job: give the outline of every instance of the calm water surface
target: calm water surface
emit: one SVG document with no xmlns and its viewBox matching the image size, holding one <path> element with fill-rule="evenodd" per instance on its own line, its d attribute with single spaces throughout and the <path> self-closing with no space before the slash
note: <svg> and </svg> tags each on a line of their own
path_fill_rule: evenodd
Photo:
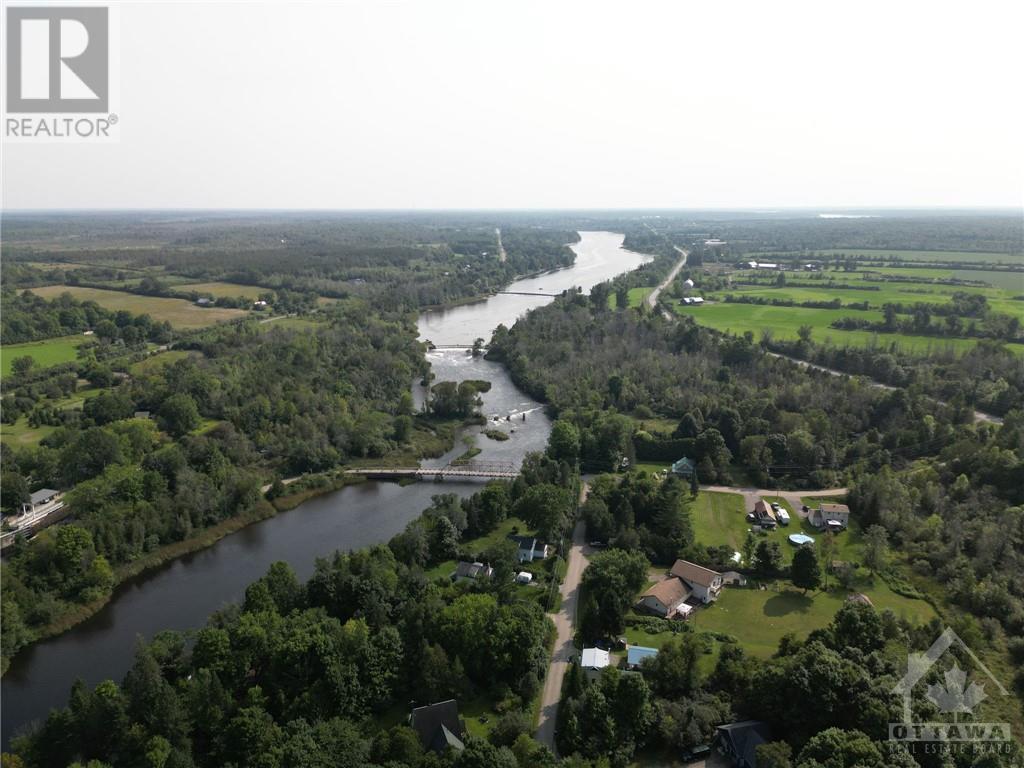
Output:
<svg viewBox="0 0 1024 768">
<path fill-rule="evenodd" d="M 106 679 L 120 680 L 132 662 L 135 643 L 164 629 L 184 630 L 203 626 L 210 613 L 242 598 L 247 585 L 262 576 L 273 561 L 287 560 L 302 580 L 312 573 L 315 557 L 387 541 L 428 506 L 432 495 L 443 491 L 469 495 L 480 485 L 457 483 L 421 483 L 404 487 L 389 483 L 365 483 L 313 499 L 288 512 L 250 526 L 197 553 L 183 557 L 120 586 L 111 602 L 99 613 L 60 636 L 38 644 L 18 655 L 0 684 L 0 724 L 4 749 L 12 736 L 32 721 L 43 719 L 51 708 L 65 705 L 70 687 L 77 677 L 92 686 Z M 488 338 L 498 324 L 512 325 L 527 310 L 545 304 L 566 288 L 578 286 L 585 289 L 649 261 L 649 257 L 621 249 L 623 235 L 604 232 L 581 232 L 581 242 L 573 246 L 577 258 L 573 267 L 515 283 L 507 290 L 548 294 L 537 296 L 499 295 L 480 302 L 422 315 L 419 322 L 420 336 L 439 345 L 470 344 L 478 337 Z M 481 409 L 493 426 L 510 433 L 509 441 L 494 441 L 481 434 L 481 428 L 467 429 L 453 451 L 444 457 L 424 463 L 442 466 L 474 444 L 483 450 L 476 459 L 518 464 L 527 452 L 544 449 L 551 423 L 538 404 L 516 388 L 500 365 L 468 355 L 464 350 L 437 350 L 427 354 L 438 380 L 485 379 L 493 383 Z M 425 395 L 417 383 L 413 389 L 420 403 Z"/>
</svg>

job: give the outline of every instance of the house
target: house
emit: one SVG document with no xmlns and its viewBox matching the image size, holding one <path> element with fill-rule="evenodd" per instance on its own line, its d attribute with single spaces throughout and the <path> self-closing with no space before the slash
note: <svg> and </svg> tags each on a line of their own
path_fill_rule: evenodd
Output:
<svg viewBox="0 0 1024 768">
<path fill-rule="evenodd" d="M 683 478 L 688 479 L 692 478 L 696 471 L 695 463 L 686 456 L 673 463 L 669 471 L 672 475 Z"/>
<path fill-rule="evenodd" d="M 268 302 L 265 300 L 258 300 L 253 303 L 253 307 L 259 309 L 264 308 L 268 306 Z"/>
<path fill-rule="evenodd" d="M 857 593 L 849 595 L 846 599 L 846 602 L 866 604 L 873 607 L 873 603 L 867 595 L 862 593 Z"/>
<path fill-rule="evenodd" d="M 683 285 L 688 288 L 692 288 L 696 285 L 695 284 L 693 280 L 689 278 L 688 277 L 685 281 L 684 279 Z"/>
<path fill-rule="evenodd" d="M 138 419 L 147 419 L 147 420 L 151 418 L 151 411 L 142 410 L 138 411 L 134 411 L 133 418 Z"/>
<path fill-rule="evenodd" d="M 414 708 L 409 718 L 409 726 L 416 731 L 424 748 L 440 753 L 450 747 L 457 750 L 463 750 L 466 733 L 465 723 L 459 716 L 457 700 L 450 699 L 435 704 Z"/>
<path fill-rule="evenodd" d="M 705 240 L 704 245 L 707 247 L 715 247 L 727 245 L 727 241 L 723 241 L 716 238 L 712 239 Z"/>
<path fill-rule="evenodd" d="M 213 304 L 213 299 L 205 297 L 201 297 L 196 300 L 196 305 L 201 306 L 209 306 Z"/>
<path fill-rule="evenodd" d="M 599 671 L 610 665 L 610 652 L 604 649 L 593 647 L 595 648 L 584 648 L 581 655 L 581 667 L 586 670 L 595 671 Z"/>
<path fill-rule="evenodd" d="M 762 721 L 748 720 L 720 726 L 716 728 L 715 746 L 721 754 L 731 761 L 734 768 L 757 768 L 756 747 L 771 740 L 771 728 Z"/>
<path fill-rule="evenodd" d="M 684 305 L 701 305 L 706 301 L 701 297 L 686 297 L 681 300 Z"/>
<path fill-rule="evenodd" d="M 60 499 L 60 492 L 53 489 L 44 488 L 30 494 L 30 498 L 28 502 L 22 504 L 22 514 L 29 514 L 46 508 L 54 504 L 54 509 L 61 507 L 63 503 Z"/>
<path fill-rule="evenodd" d="M 640 604 L 648 610 L 664 618 L 670 619 L 687 617 L 693 608 L 686 603 L 691 595 L 691 591 L 684 582 L 677 578 L 668 578 L 654 585 L 641 595 Z"/>
<path fill-rule="evenodd" d="M 647 658 L 651 658 L 657 655 L 658 649 L 640 646 L 629 646 L 627 650 L 627 664 L 630 669 L 635 669 L 639 668 L 643 660 Z"/>
<path fill-rule="evenodd" d="M 519 562 L 531 562 L 535 560 L 547 558 L 551 554 L 552 548 L 548 545 L 544 544 L 534 537 L 524 536 L 510 535 L 509 538 L 517 543 L 518 549 L 518 558 Z"/>
<path fill-rule="evenodd" d="M 768 519 L 775 521 L 775 514 L 771 506 L 762 500 L 758 500 L 754 506 L 753 512 L 757 521 L 762 521 Z"/>
<path fill-rule="evenodd" d="M 846 529 L 849 523 L 850 509 L 846 504 L 823 503 L 815 509 L 810 510 L 808 520 L 815 528 L 826 528 L 830 530 L 838 531 Z"/>
<path fill-rule="evenodd" d="M 451 577 L 453 581 L 468 581 L 475 580 L 482 577 L 489 578 L 493 576 L 493 568 L 482 563 L 478 562 L 468 563 L 470 562 L 460 561 Z"/>
<path fill-rule="evenodd" d="M 533 579 L 533 574 L 523 571 L 517 574 L 515 578 L 516 583 L 525 585 L 531 583 Z"/>
<path fill-rule="evenodd" d="M 722 587 L 722 575 L 715 571 L 684 560 L 677 560 L 670 571 L 671 575 L 679 579 L 687 585 L 695 597 L 706 603 L 716 600 Z"/>
</svg>

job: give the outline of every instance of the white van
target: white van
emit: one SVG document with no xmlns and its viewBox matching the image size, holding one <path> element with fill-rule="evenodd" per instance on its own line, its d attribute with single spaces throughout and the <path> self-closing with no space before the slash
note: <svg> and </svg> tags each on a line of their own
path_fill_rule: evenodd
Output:
<svg viewBox="0 0 1024 768">
<path fill-rule="evenodd" d="M 790 521 L 790 517 L 788 511 L 780 506 L 776 511 L 776 517 L 778 520 L 779 524 L 784 526 L 788 525 Z"/>
</svg>

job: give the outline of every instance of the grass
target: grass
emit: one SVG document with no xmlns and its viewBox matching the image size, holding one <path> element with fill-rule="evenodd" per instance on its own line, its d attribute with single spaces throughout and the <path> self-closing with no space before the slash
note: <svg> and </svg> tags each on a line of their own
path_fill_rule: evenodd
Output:
<svg viewBox="0 0 1024 768">
<path fill-rule="evenodd" d="M 745 518 L 746 510 L 743 496 L 738 494 L 708 492 L 700 491 L 691 509 L 697 541 L 707 546 L 725 545 L 736 551 L 741 551 L 749 526 Z"/>
<path fill-rule="evenodd" d="M 784 584 L 778 590 L 726 587 L 715 604 L 697 610 L 692 620 L 697 630 L 722 632 L 737 637 L 748 652 L 756 657 L 767 658 L 775 652 L 782 637 L 791 632 L 804 638 L 810 631 L 827 626 L 836 612 L 842 607 L 848 594 L 840 590 L 804 594 Z M 913 600 L 897 595 L 880 579 L 876 578 L 873 583 L 858 584 L 856 589 L 868 595 L 878 610 L 893 609 L 897 615 L 918 623 L 928 622 L 936 614 L 930 605 L 922 600 Z"/>
<path fill-rule="evenodd" d="M 187 357 L 201 355 L 199 352 L 191 352 L 183 350 L 168 350 L 163 352 L 155 354 L 130 366 L 129 371 L 134 375 L 140 375 L 154 372 L 164 367 Z"/>
<path fill-rule="evenodd" d="M 870 249 L 848 248 L 850 249 L 826 249 L 800 254 L 801 258 L 812 259 L 812 254 L 819 256 L 829 256 L 844 255 L 862 259 L 885 260 L 901 259 L 905 261 L 944 262 L 970 262 L 992 264 L 1022 264 L 1022 256 L 1004 253 L 988 252 L 940 251 L 928 250 Z M 760 252 L 745 254 L 745 258 L 771 257 L 776 258 L 798 255 L 798 251 L 778 251 L 774 252 Z"/>
<path fill-rule="evenodd" d="M 259 286 L 245 285 L 221 282 L 206 282 L 204 283 L 187 283 L 174 286 L 174 291 L 179 294 L 183 293 L 188 294 L 194 292 L 212 296 L 216 298 L 236 298 L 241 297 L 253 301 L 259 298 L 259 294 L 268 290 Z"/>
<path fill-rule="evenodd" d="M 10 375 L 12 362 L 15 358 L 29 355 L 34 359 L 38 368 L 43 368 L 76 360 L 79 348 L 84 342 L 89 341 L 93 337 L 82 335 L 75 335 L 25 343 L 0 346 L 0 368 L 3 376 Z"/>
<path fill-rule="evenodd" d="M 324 323 L 311 319 L 299 317 L 289 317 L 281 316 L 277 318 L 269 318 L 259 324 L 259 328 L 261 332 L 269 332 L 274 329 L 283 328 L 294 330 L 314 330 L 318 328 L 325 327 Z"/>
<path fill-rule="evenodd" d="M 249 313 L 242 310 L 212 307 L 202 308 L 185 299 L 144 296 L 125 292 L 76 286 L 57 285 L 31 289 L 33 293 L 47 299 L 51 299 L 68 292 L 77 299 L 83 301 L 94 301 L 101 306 L 112 311 L 126 310 L 135 314 L 149 314 L 154 320 L 169 322 L 172 326 L 183 329 L 190 329 L 207 327 L 216 323 L 244 317 Z"/>
<path fill-rule="evenodd" d="M 921 354 L 951 349 L 962 354 L 977 344 L 975 339 L 948 338 L 899 334 L 879 334 L 868 331 L 834 329 L 830 327 L 831 321 L 854 311 L 721 303 L 696 307 L 676 305 L 676 314 L 691 315 L 700 323 L 720 331 L 740 335 L 750 330 L 757 340 L 764 329 L 770 329 L 777 340 L 794 340 L 798 338 L 798 329 L 805 324 L 813 328 L 812 341 L 838 346 L 889 348 L 893 345 L 898 349 Z M 856 312 L 856 316 L 868 319 L 881 319 L 881 312 Z M 1008 344 L 1008 348 L 1024 356 L 1024 344 Z"/>
</svg>

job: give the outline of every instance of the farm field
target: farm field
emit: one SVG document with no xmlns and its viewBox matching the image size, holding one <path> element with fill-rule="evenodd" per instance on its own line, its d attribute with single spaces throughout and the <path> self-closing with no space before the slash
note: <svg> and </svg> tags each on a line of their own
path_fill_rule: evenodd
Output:
<svg viewBox="0 0 1024 768">
<path fill-rule="evenodd" d="M 796 251 L 752 252 L 744 254 L 743 258 L 783 259 L 796 257 L 810 259 L 817 257 L 843 255 L 861 259 L 880 260 L 889 260 L 898 259 L 906 261 L 941 262 L 965 262 L 1000 264 L 1024 264 L 1024 255 L 992 252 L 941 251 L 927 250 L 874 249 L 839 249 L 826 249 L 803 252 Z"/>
<path fill-rule="evenodd" d="M 126 310 L 136 314 L 148 314 L 157 321 L 166 321 L 176 328 L 189 329 L 206 327 L 219 322 L 245 317 L 247 313 L 242 310 L 212 307 L 208 308 L 201 308 L 184 299 L 144 296 L 117 291 L 73 286 L 57 285 L 31 289 L 33 293 L 50 300 L 66 292 L 83 301 L 90 300 L 110 310 Z"/>
<path fill-rule="evenodd" d="M 700 323 L 720 331 L 741 334 L 750 330 L 757 338 L 765 328 L 771 329 L 776 339 L 795 340 L 802 325 L 810 325 L 813 329 L 812 341 L 839 346 L 863 346 L 888 347 L 893 344 L 899 349 L 922 353 L 951 349 L 962 353 L 977 344 L 975 339 L 944 338 L 898 334 L 879 334 L 868 331 L 834 329 L 829 326 L 832 320 L 854 312 L 803 308 L 721 303 L 696 307 L 678 305 L 673 308 L 677 314 L 692 315 Z M 881 317 L 881 312 L 857 312 L 858 317 Z M 1007 345 L 1019 354 L 1024 355 L 1024 344 Z"/>
<path fill-rule="evenodd" d="M 255 301 L 261 292 L 266 292 L 267 289 L 257 286 L 218 282 L 206 282 L 204 283 L 183 283 L 174 286 L 175 292 L 182 293 L 189 293 L 193 292 L 210 295 L 216 298 L 226 297 L 231 298 L 243 297 L 247 299 Z"/>
<path fill-rule="evenodd" d="M 4 377 L 11 373 L 11 363 L 15 358 L 30 355 L 35 359 L 37 367 L 42 368 L 62 363 L 76 360 L 78 349 L 84 342 L 89 341 L 91 337 L 83 335 L 69 336 L 11 345 L 5 345 L 0 348 L 0 368 Z"/>
</svg>

